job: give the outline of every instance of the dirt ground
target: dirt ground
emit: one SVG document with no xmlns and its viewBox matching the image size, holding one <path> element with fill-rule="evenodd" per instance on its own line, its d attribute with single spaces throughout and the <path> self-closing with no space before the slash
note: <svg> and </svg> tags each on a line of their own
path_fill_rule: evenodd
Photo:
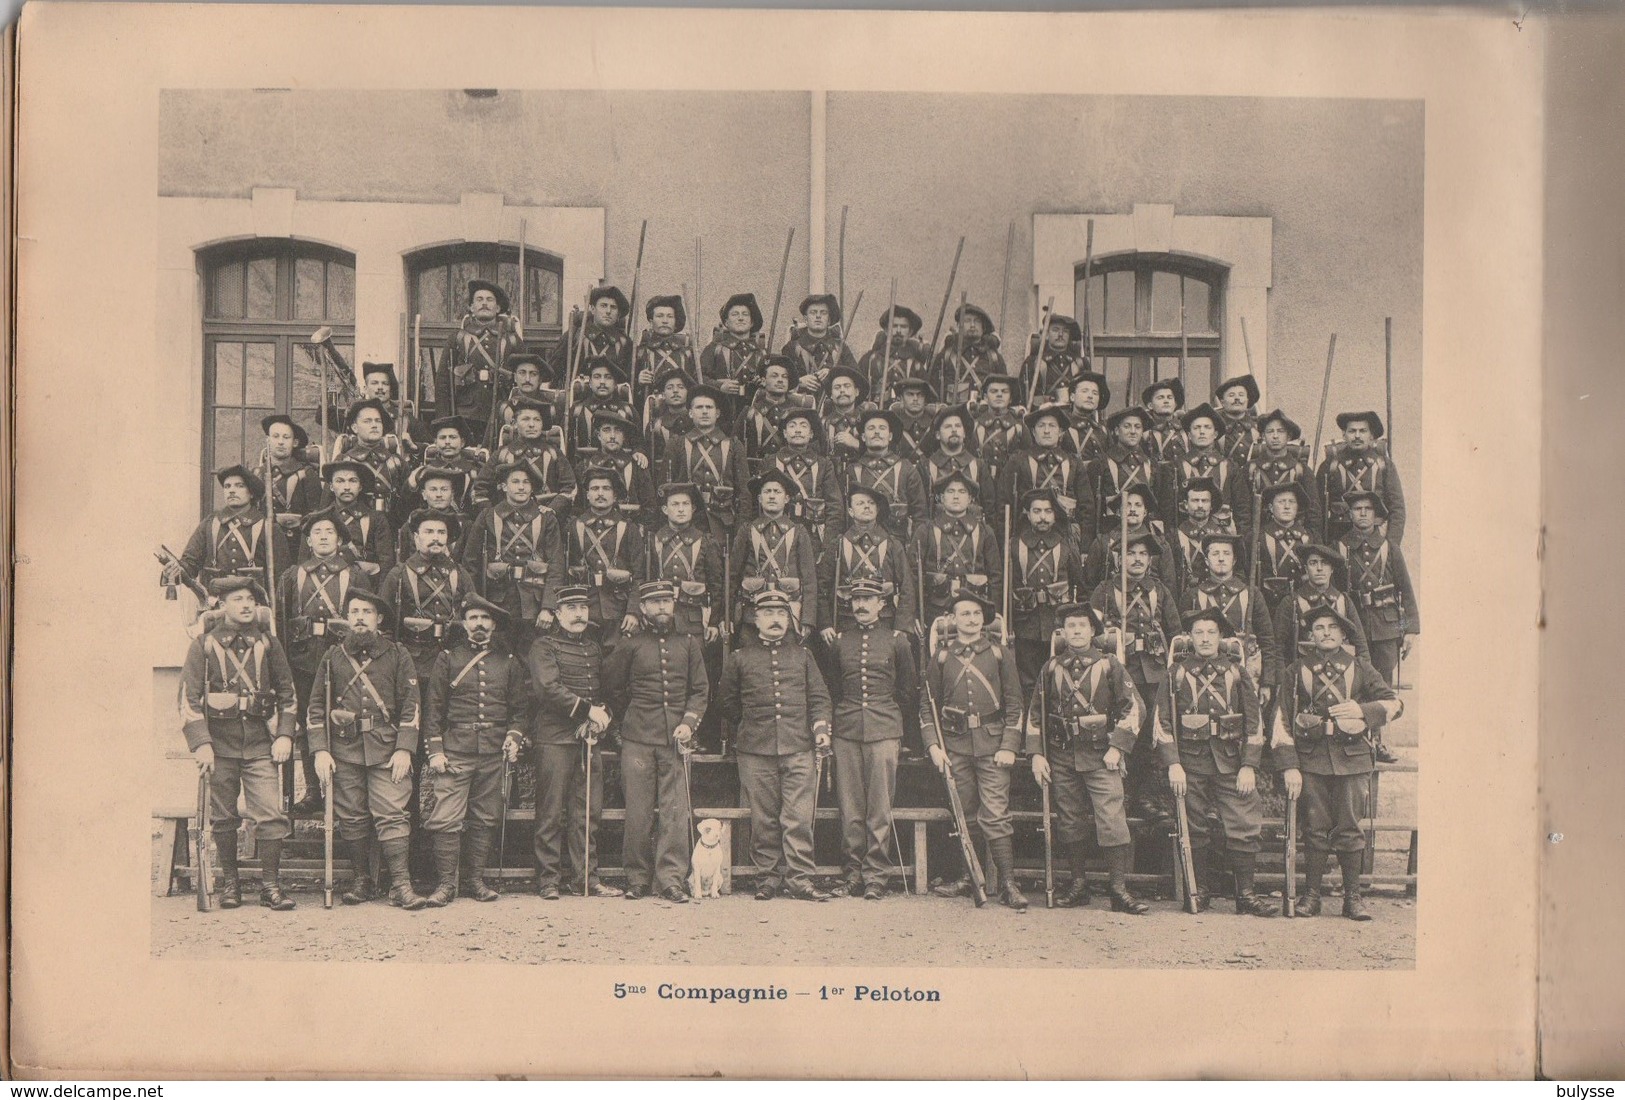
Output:
<svg viewBox="0 0 1625 1100">
<path fill-rule="evenodd" d="M 445 909 L 408 913 L 381 902 L 324 912 L 319 891 L 300 890 L 296 911 L 275 914 L 256 906 L 251 895 L 241 910 L 198 913 L 191 895 L 152 899 L 152 953 L 155 958 L 383 961 L 631 964 L 947 965 L 1016 967 L 1405 969 L 1415 966 L 1415 900 L 1388 895 L 1369 898 L 1373 921 L 1359 924 L 1342 919 L 1335 895 L 1319 919 L 1243 918 L 1224 900 L 1202 915 L 1186 915 L 1168 901 L 1154 901 L 1152 913 L 1139 917 L 1111 913 L 1098 898 L 1088 910 L 1044 910 L 1042 892 L 1024 915 L 991 903 L 979 911 L 966 901 L 894 895 L 878 903 L 846 898 L 819 904 L 782 899 L 757 903 L 748 892 L 701 903 L 568 898 L 552 903 L 516 891 L 489 905 L 461 898 Z"/>
</svg>

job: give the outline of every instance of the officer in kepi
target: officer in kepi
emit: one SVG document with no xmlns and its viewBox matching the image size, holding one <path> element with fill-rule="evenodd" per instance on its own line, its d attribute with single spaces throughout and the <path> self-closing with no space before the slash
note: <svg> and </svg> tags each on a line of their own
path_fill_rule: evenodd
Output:
<svg viewBox="0 0 1625 1100">
<path fill-rule="evenodd" d="M 1384 727 L 1403 713 L 1403 703 L 1370 662 L 1349 652 L 1344 643 L 1353 635 L 1353 625 L 1329 605 L 1311 610 L 1304 619 L 1314 649 L 1286 669 L 1271 744 L 1274 761 L 1283 769 L 1283 781 L 1290 796 L 1301 790 L 1305 805 L 1306 890 L 1297 900 L 1296 914 L 1304 917 L 1320 915 L 1323 876 L 1331 854 L 1335 852 L 1343 874 L 1343 916 L 1356 921 L 1371 920 L 1362 903 L 1360 878 L 1365 846 L 1360 826 L 1362 812 L 1372 814 L 1370 777 L 1375 768 L 1374 741 Z"/>
<path fill-rule="evenodd" d="M 522 726 L 529 699 L 524 661 L 495 643 L 496 630 L 508 624 L 508 615 L 498 606 L 472 593 L 465 596 L 461 614 L 463 640 L 438 654 L 431 668 L 427 692 L 425 735 L 433 806 L 422 826 L 432 836 L 438 885 L 426 900 L 429 907 L 445 906 L 459 894 L 459 867 L 462 893 L 480 902 L 497 901 L 500 895 L 483 878 L 485 863 L 506 808 L 504 774 L 518 759 L 524 738 Z"/>
<path fill-rule="evenodd" d="M 209 816 L 221 871 L 220 908 L 237 908 L 242 904 L 238 872 L 239 792 L 254 828 L 262 870 L 261 905 L 276 911 L 292 910 L 296 904 L 282 892 L 279 879 L 282 846 L 293 830 L 283 809 L 279 767 L 291 757 L 297 710 L 295 688 L 288 662 L 277 639 L 265 628 L 258 584 L 249 577 L 227 576 L 214 579 L 208 587 L 220 608 L 205 615 L 206 632 L 193 639 L 182 669 L 181 714 L 185 738 L 201 772 L 209 777 Z"/>
</svg>

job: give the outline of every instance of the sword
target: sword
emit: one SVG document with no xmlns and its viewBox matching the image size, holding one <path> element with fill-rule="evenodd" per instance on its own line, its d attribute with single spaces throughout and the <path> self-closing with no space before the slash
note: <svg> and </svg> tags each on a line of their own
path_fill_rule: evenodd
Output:
<svg viewBox="0 0 1625 1100">
<path fill-rule="evenodd" d="M 596 742 L 589 729 L 588 737 L 583 739 L 585 763 L 585 793 L 586 811 L 584 815 L 584 849 L 582 875 L 582 892 L 584 898 L 589 896 L 589 884 L 590 870 L 593 866 L 591 844 L 592 784 L 592 749 Z"/>
</svg>

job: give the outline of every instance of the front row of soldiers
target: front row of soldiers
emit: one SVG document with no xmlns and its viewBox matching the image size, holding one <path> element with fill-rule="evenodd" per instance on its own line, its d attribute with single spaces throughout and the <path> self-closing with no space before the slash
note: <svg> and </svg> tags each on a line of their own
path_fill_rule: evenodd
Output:
<svg viewBox="0 0 1625 1100">
<path fill-rule="evenodd" d="M 830 677 L 803 643 L 790 594 L 766 587 L 752 599 L 753 637 L 725 656 L 715 706 L 735 728 L 739 779 L 751 815 L 756 898 L 829 899 L 815 882 L 811 825 L 825 759 L 833 754 L 845 859 L 840 892 L 877 900 L 903 863 L 891 813 L 904 711 L 917 706 L 931 761 L 955 787 L 1001 901 L 1020 911 L 1028 905 L 1015 880 L 1010 773 L 1023 750 L 1036 780 L 1054 790 L 1061 851 L 1072 873 L 1061 906 L 1090 902 L 1083 859 L 1090 815 L 1107 862 L 1112 909 L 1142 915 L 1149 907 L 1127 889 L 1131 849 L 1123 785 L 1151 695 L 1151 746 L 1176 796 L 1187 799 L 1204 907 L 1217 872 L 1210 816 L 1217 816 L 1234 877 L 1237 912 L 1272 916 L 1253 888 L 1262 812 L 1256 779 L 1267 749 L 1289 795 L 1305 799 L 1307 887 L 1298 911 L 1318 915 L 1324 871 L 1335 851 L 1343 873 L 1344 916 L 1366 921 L 1359 885 L 1366 780 L 1375 766 L 1374 738 L 1402 709 L 1393 691 L 1355 646 L 1359 628 L 1335 605 L 1311 606 L 1299 619 L 1311 642 L 1280 678 L 1278 698 L 1266 699 L 1223 608 L 1199 607 L 1184 618 L 1153 686 L 1116 657 L 1145 651 L 1087 602 L 1055 607 L 1056 648 L 1025 693 L 1013 647 L 988 635 L 994 607 L 970 589 L 947 598 L 942 637 L 917 676 L 911 640 L 882 620 L 891 592 L 865 577 L 849 584 L 853 622 L 834 633 Z M 680 591 L 659 578 L 638 587 L 635 631 L 605 640 L 591 621 L 595 592 L 582 584 L 559 589 L 551 624 L 521 656 L 502 642 L 514 623 L 503 607 L 465 591 L 451 641 L 418 654 L 391 635 L 407 626 L 389 599 L 357 584 L 336 601 L 304 707 L 314 773 L 333 799 L 337 836 L 355 870 L 342 901 L 355 905 L 374 897 L 374 848 L 389 876 L 389 900 L 406 910 L 499 897 L 482 876 L 504 822 L 509 771 L 531 740 L 537 792 L 534 850 L 540 896 L 622 893 L 597 879 L 591 835 L 603 808 L 601 740 L 618 723 L 625 802 L 625 897 L 686 901 L 692 821 L 689 758 L 711 701 L 702 634 L 680 628 Z M 299 701 L 293 673 L 250 577 L 220 577 L 209 586 L 217 602 L 186 657 L 181 703 L 186 739 L 211 787 L 210 817 L 222 871 L 222 906 L 240 905 L 236 847 L 239 794 L 253 823 L 262 871 L 261 904 L 278 911 L 294 907 L 279 883 L 281 847 L 292 831 L 277 768 L 291 758 Z M 430 836 L 437 884 L 427 898 L 416 894 L 407 869 L 414 767 L 422 747 L 431 799 L 420 828 Z M 949 897 L 972 890 L 969 875 L 936 888 Z M 1130 540 L 1131 563 L 1152 539 Z"/>
</svg>

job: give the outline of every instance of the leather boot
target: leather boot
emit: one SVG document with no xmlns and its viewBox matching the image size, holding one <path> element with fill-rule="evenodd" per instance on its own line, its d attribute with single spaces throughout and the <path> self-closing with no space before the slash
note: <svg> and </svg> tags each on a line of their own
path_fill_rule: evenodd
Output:
<svg viewBox="0 0 1625 1100">
<path fill-rule="evenodd" d="M 217 862 L 219 867 L 218 904 L 221 909 L 235 909 L 241 906 L 242 900 L 238 868 L 238 833 L 234 830 L 230 832 L 221 831 L 214 834 Z"/>
<path fill-rule="evenodd" d="M 1209 846 L 1192 847 L 1192 859 L 1195 879 L 1197 884 L 1196 907 L 1197 912 L 1207 911 L 1210 907 L 1214 874 Z"/>
<path fill-rule="evenodd" d="M 985 891 L 990 898 L 998 896 L 1002 889 L 1002 877 L 996 862 L 992 856 L 989 843 L 978 835 L 975 847 L 979 862 L 983 870 Z"/>
<path fill-rule="evenodd" d="M 360 840 L 338 842 L 350 864 L 352 871 L 350 882 L 341 895 L 341 903 L 345 905 L 357 905 L 366 903 L 378 895 L 370 873 L 374 843 L 374 838 L 370 835 Z"/>
<path fill-rule="evenodd" d="M 409 841 L 404 837 L 381 842 L 382 855 L 391 880 L 389 895 L 392 904 L 412 912 L 425 907 L 425 899 L 414 892 L 408 867 Z"/>
<path fill-rule="evenodd" d="M 457 897 L 458 867 L 462 841 L 461 833 L 438 832 L 430 835 L 436 874 L 436 887 L 425 899 L 427 907 L 444 907 Z"/>
<path fill-rule="evenodd" d="M 1231 860 L 1236 883 L 1235 904 L 1237 914 L 1269 918 L 1277 915 L 1277 908 L 1258 897 L 1255 891 L 1256 853 L 1232 851 Z"/>
<path fill-rule="evenodd" d="M 296 908 L 296 903 L 284 894 L 279 881 L 281 855 L 283 844 L 281 839 L 259 841 L 259 851 L 262 867 L 262 884 L 259 900 L 261 905 L 276 911 L 287 911 Z"/>
<path fill-rule="evenodd" d="M 1322 881 L 1328 858 L 1328 853 L 1321 850 L 1306 848 L 1304 852 L 1305 872 L 1305 891 L 1295 901 L 1295 914 L 1300 917 L 1316 917 L 1321 914 L 1322 904 Z"/>
<path fill-rule="evenodd" d="M 491 830 L 487 827 L 470 823 L 465 825 L 463 836 L 463 873 L 462 892 L 477 901 L 492 902 L 500 899 L 500 894 L 489 886 L 483 876 L 486 860 L 493 838 Z"/>
<path fill-rule="evenodd" d="M 970 897 L 974 893 L 968 866 L 963 868 L 957 879 L 942 882 L 930 888 L 935 896 L 947 898 Z M 973 839 L 973 848 L 976 852 L 983 868 L 984 878 L 991 872 L 984 851 L 981 846 L 979 840 Z M 986 882 L 987 892 L 992 893 L 992 882 Z"/>
<path fill-rule="evenodd" d="M 1023 913 L 1028 907 L 1028 900 L 1019 889 L 1014 871 L 1013 842 L 1012 836 L 988 841 L 992 862 L 997 869 L 1001 883 L 1000 894 L 1004 905 Z"/>
<path fill-rule="evenodd" d="M 1343 879 L 1343 916 L 1351 920 L 1364 922 L 1373 919 L 1364 907 L 1361 894 L 1362 889 L 1360 878 L 1364 853 L 1360 851 L 1338 853 Z"/>
<path fill-rule="evenodd" d="M 1109 883 L 1112 911 L 1144 916 L 1149 911 L 1149 904 L 1131 894 L 1127 884 L 1127 876 L 1131 868 L 1132 844 L 1125 844 L 1104 849 L 1108 861 Z"/>
<path fill-rule="evenodd" d="M 1057 908 L 1070 908 L 1087 906 L 1093 898 L 1086 878 L 1085 855 L 1086 849 L 1082 843 L 1068 845 L 1067 856 L 1071 876 L 1067 891 L 1056 899 Z"/>
</svg>

